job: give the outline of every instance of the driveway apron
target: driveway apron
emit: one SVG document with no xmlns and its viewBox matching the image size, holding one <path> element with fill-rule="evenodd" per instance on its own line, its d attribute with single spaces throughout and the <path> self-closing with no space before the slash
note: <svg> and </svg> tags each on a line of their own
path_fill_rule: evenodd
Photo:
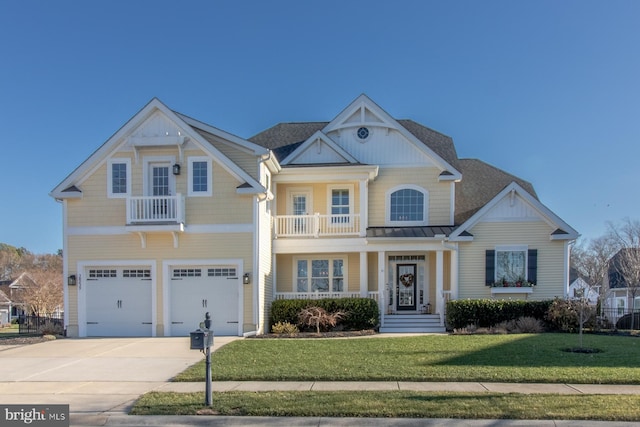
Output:
<svg viewBox="0 0 640 427">
<path fill-rule="evenodd" d="M 204 358 L 203 353 L 189 349 L 190 341 L 188 337 L 160 337 L 156 338 L 98 338 L 64 339 L 30 345 L 6 348 L 0 347 L 0 404 L 69 404 L 71 413 L 92 412 L 126 412 L 141 394 L 160 388 L 180 372 Z M 215 337 L 213 350 L 233 340 L 238 337 Z"/>
</svg>

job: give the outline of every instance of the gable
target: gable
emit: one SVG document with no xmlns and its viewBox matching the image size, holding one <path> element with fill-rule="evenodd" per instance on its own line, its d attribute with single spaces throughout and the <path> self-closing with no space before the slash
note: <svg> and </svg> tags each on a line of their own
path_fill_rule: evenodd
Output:
<svg viewBox="0 0 640 427">
<path fill-rule="evenodd" d="M 551 240 L 575 240 L 579 235 L 576 231 L 525 190 L 517 182 L 512 182 L 453 232 L 450 240 L 473 240 L 473 227 L 478 224 L 485 223 L 529 223 L 542 222 L 546 224 L 552 232 L 547 236 Z"/>
<path fill-rule="evenodd" d="M 334 164 L 357 163 L 356 159 L 344 150 L 323 133 L 318 131 L 302 144 L 291 152 L 282 162 L 282 165 L 286 165 L 323 164 Z"/>
<path fill-rule="evenodd" d="M 56 199 L 75 198 L 81 197 L 82 182 L 94 173 L 117 151 L 134 151 L 136 165 L 140 160 L 140 151 L 147 148 L 177 148 L 176 162 L 185 163 L 184 150 L 190 148 L 200 149 L 205 152 L 237 180 L 241 184 L 248 183 L 251 189 L 242 189 L 243 193 L 261 193 L 265 190 L 256 179 L 213 145 L 179 115 L 168 108 L 155 98 L 134 116 L 97 150 L 56 187 L 49 194 Z M 254 159 L 258 156 L 267 155 L 267 151 L 253 144 L 218 130 L 209 126 L 206 131 L 215 132 L 221 138 L 228 138 L 230 144 L 236 144 L 241 150 L 253 151 Z M 69 188 L 77 188 L 79 192 L 69 192 Z"/>
</svg>

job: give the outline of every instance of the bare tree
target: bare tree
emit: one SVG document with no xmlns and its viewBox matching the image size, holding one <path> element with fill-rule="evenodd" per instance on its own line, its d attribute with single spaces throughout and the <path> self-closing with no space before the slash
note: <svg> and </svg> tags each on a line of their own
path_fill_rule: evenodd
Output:
<svg viewBox="0 0 640 427">
<path fill-rule="evenodd" d="M 607 292 L 607 283 L 606 279 L 608 275 L 609 265 L 611 259 L 618 249 L 616 241 L 612 239 L 610 235 L 605 235 L 586 242 L 580 242 L 572 248 L 571 255 L 571 264 L 585 281 L 589 287 L 589 290 L 598 290 L 598 294 L 601 301 Z"/>
<path fill-rule="evenodd" d="M 612 265 L 615 270 L 622 278 L 631 298 L 631 306 L 632 310 L 631 323 L 631 330 L 635 327 L 634 323 L 635 301 L 636 297 L 640 294 L 640 221 L 626 218 L 619 224 L 609 224 L 609 235 L 615 242 L 619 250 L 612 260 Z"/>
<path fill-rule="evenodd" d="M 36 270 L 28 273 L 32 281 L 30 281 L 20 288 L 18 295 L 19 303 L 22 304 L 26 312 L 32 314 L 39 316 L 50 316 L 60 309 L 63 303 L 63 295 L 62 276 L 57 271 L 45 270 Z"/>
</svg>

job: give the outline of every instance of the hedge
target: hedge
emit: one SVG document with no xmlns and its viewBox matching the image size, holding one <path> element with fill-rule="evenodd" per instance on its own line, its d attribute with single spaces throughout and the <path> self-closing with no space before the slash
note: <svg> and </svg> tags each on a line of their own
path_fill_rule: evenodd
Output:
<svg viewBox="0 0 640 427">
<path fill-rule="evenodd" d="M 292 324 L 298 324 L 298 314 L 303 308 L 315 306 L 320 307 L 331 313 L 338 311 L 342 311 L 346 313 L 346 317 L 339 323 L 344 330 L 358 330 L 373 329 L 379 325 L 379 309 L 376 301 L 369 298 L 324 298 L 326 299 L 308 300 L 277 300 L 272 303 L 270 317 L 270 326 L 280 322 L 288 322 Z"/>
<path fill-rule="evenodd" d="M 468 300 L 460 300 L 448 301 L 446 309 L 446 318 L 447 326 L 453 329 L 458 329 L 473 325 L 480 327 L 489 327 L 494 326 L 504 321 L 514 320 L 524 316 L 533 317 L 545 323 L 545 316 L 553 300 L 535 301 L 509 300 L 475 299 Z"/>
</svg>

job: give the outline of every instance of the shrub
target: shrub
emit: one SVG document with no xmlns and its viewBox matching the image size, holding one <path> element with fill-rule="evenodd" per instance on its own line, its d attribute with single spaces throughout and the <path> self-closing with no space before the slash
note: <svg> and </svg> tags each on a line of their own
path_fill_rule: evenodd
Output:
<svg viewBox="0 0 640 427">
<path fill-rule="evenodd" d="M 546 316 L 546 320 L 551 329 L 566 332 L 575 332 L 579 330 L 580 324 L 580 311 L 583 310 L 584 322 L 583 326 L 588 327 L 595 327 L 595 315 L 594 310 L 590 307 L 586 307 L 581 301 L 567 300 L 556 298 L 550 306 Z"/>
<path fill-rule="evenodd" d="M 42 335 L 62 335 L 63 333 L 63 327 L 59 324 L 50 321 L 46 321 L 43 325 L 38 328 L 38 333 Z"/>
<path fill-rule="evenodd" d="M 552 301 L 534 301 L 477 299 L 473 300 L 460 300 L 448 301 L 446 309 L 446 319 L 448 328 L 459 329 L 467 327 L 470 324 L 474 324 L 479 327 L 487 328 L 494 327 L 502 322 L 513 320 L 526 316 L 535 318 L 544 321 L 546 313 Z"/>
<path fill-rule="evenodd" d="M 521 317 L 515 321 L 515 328 L 513 331 L 516 333 L 538 333 L 542 332 L 544 328 L 541 321 L 535 318 L 526 316 L 525 317 Z"/>
<path fill-rule="evenodd" d="M 328 330 L 337 326 L 338 322 L 345 317 L 345 313 L 341 311 L 338 311 L 330 313 L 321 307 L 313 306 L 311 307 L 307 307 L 301 310 L 298 314 L 299 323 L 303 325 L 316 328 L 316 332 L 320 334 L 321 330 Z"/>
<path fill-rule="evenodd" d="M 293 324 L 298 324 L 298 313 L 308 307 L 314 306 L 322 308 L 330 313 L 341 311 L 346 314 L 340 325 L 346 330 L 353 330 L 374 329 L 379 323 L 379 311 L 377 301 L 367 298 L 326 298 L 328 299 L 308 300 L 277 300 L 272 303 L 270 317 L 270 324 L 274 325 L 280 322 L 287 322 Z"/>
<path fill-rule="evenodd" d="M 279 323 L 273 325 L 271 329 L 272 333 L 277 334 L 294 334 L 299 332 L 299 330 L 297 326 L 288 322 L 277 322 Z"/>
</svg>

